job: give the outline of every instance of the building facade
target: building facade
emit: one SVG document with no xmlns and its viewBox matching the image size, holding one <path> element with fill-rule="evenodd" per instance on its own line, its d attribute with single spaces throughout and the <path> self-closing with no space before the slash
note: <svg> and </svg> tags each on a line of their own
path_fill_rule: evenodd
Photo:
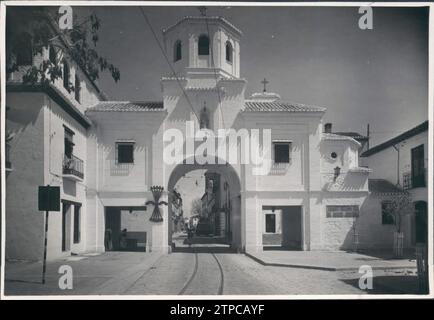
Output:
<svg viewBox="0 0 434 320">
<path fill-rule="evenodd" d="M 406 190 L 410 197 L 412 204 L 403 218 L 404 243 L 406 247 L 414 247 L 416 243 L 426 243 L 428 231 L 428 179 L 428 120 L 419 125 L 362 153 L 361 158 L 362 163 L 372 169 L 370 180 L 371 195 L 368 202 L 369 209 L 372 219 L 366 225 L 366 233 L 371 244 L 377 246 L 381 243 L 385 246 L 391 246 L 393 242 L 393 233 L 395 229 L 395 221 L 384 214 L 384 209 L 393 197 Z"/>
</svg>

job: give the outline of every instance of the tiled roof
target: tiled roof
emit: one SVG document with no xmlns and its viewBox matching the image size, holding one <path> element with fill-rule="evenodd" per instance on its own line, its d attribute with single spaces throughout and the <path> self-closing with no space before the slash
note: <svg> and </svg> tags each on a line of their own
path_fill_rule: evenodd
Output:
<svg viewBox="0 0 434 320">
<path fill-rule="evenodd" d="M 322 133 L 322 138 L 323 140 L 342 141 L 348 141 L 353 143 L 359 146 L 361 146 L 361 145 L 358 141 L 353 138 L 348 136 L 340 135 L 332 133 Z"/>
<path fill-rule="evenodd" d="M 301 104 L 278 101 L 269 102 L 253 101 L 246 101 L 245 104 L 244 112 L 303 112 L 325 112 L 326 108 L 321 107 L 311 106 Z"/>
<path fill-rule="evenodd" d="M 352 167 L 354 168 L 349 168 L 348 170 L 349 172 L 362 173 L 371 173 L 372 171 L 372 169 L 367 167 Z"/>
<path fill-rule="evenodd" d="M 428 121 L 426 121 L 421 124 L 397 136 L 370 149 L 364 152 L 361 156 L 362 157 L 366 157 L 379 152 L 392 146 L 402 141 L 412 137 L 420 133 L 428 130 Z"/>
<path fill-rule="evenodd" d="M 388 193 L 400 193 L 403 191 L 402 190 L 390 182 L 384 179 L 369 179 L 368 182 L 369 187 L 369 191 L 373 193 L 379 193 L 383 194 Z"/>
<path fill-rule="evenodd" d="M 185 16 L 180 20 L 176 23 L 164 29 L 163 28 L 163 33 L 166 33 L 181 23 L 187 20 L 194 21 L 198 21 L 203 20 L 203 21 L 207 20 L 209 21 L 213 20 L 222 22 L 228 26 L 233 30 L 239 34 L 242 35 L 242 34 L 241 30 L 240 30 L 227 20 L 224 18 L 220 16 Z"/>
<path fill-rule="evenodd" d="M 92 125 L 92 121 L 79 109 L 77 102 L 66 95 L 55 85 L 51 83 L 44 85 L 38 83 L 36 84 L 24 84 L 21 82 L 16 82 L 12 81 L 7 83 L 6 88 L 6 92 L 44 92 L 68 113 L 72 117 L 81 124 L 84 128 L 88 128 Z"/>
<path fill-rule="evenodd" d="M 368 139 L 368 137 L 360 134 L 356 132 L 334 132 L 334 134 L 345 136 L 347 136 L 355 139 L 364 140 Z"/>
<path fill-rule="evenodd" d="M 164 109 L 163 102 L 159 101 L 160 102 L 139 102 L 117 101 L 107 101 L 105 102 L 100 102 L 96 105 L 90 108 L 88 108 L 86 112 L 135 112 L 156 111 L 163 111 Z"/>
</svg>

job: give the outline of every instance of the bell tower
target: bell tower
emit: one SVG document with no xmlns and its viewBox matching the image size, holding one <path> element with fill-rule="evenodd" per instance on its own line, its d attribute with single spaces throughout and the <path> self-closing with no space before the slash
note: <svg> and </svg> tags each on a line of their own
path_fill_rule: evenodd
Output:
<svg viewBox="0 0 434 320">
<path fill-rule="evenodd" d="M 178 76 L 189 77 L 193 78 L 197 76 L 201 77 L 210 76 L 215 77 L 214 73 L 223 78 L 239 78 L 240 74 L 240 45 L 241 31 L 234 26 L 222 17 L 214 16 L 203 16 L 186 16 L 175 24 L 163 30 L 164 42 L 166 52 Z"/>
</svg>

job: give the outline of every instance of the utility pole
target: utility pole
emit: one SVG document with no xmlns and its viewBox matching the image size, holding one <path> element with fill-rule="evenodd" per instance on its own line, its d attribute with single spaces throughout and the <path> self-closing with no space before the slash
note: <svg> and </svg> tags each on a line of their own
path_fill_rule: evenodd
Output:
<svg viewBox="0 0 434 320">
<path fill-rule="evenodd" d="M 367 127 L 367 150 L 369 150 L 370 146 L 370 125 L 368 122 Z"/>
</svg>

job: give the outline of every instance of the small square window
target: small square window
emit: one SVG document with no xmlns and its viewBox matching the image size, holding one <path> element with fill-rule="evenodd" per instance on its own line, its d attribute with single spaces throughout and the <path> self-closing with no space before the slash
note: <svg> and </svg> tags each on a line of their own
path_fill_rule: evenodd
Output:
<svg viewBox="0 0 434 320">
<path fill-rule="evenodd" d="M 134 143 L 116 143 L 117 153 L 117 163 L 134 163 Z"/>
<path fill-rule="evenodd" d="M 289 163 L 290 161 L 290 147 L 291 143 L 284 143 L 278 142 L 280 143 L 274 143 L 274 162 L 277 163 Z"/>
<path fill-rule="evenodd" d="M 265 222 L 266 226 L 265 231 L 267 233 L 275 233 L 276 231 L 276 215 L 274 214 L 266 214 L 265 217 Z"/>
<path fill-rule="evenodd" d="M 81 220 L 81 215 L 80 213 L 81 209 L 81 205 L 76 205 L 78 204 L 74 205 L 73 225 L 73 243 L 76 244 L 80 243 L 81 233 L 81 226 L 80 228 Z"/>
<path fill-rule="evenodd" d="M 358 205 L 351 205 L 347 206 L 343 205 L 328 205 L 330 206 L 326 206 L 326 214 L 327 218 L 358 218 L 359 216 L 359 209 Z"/>
<path fill-rule="evenodd" d="M 64 152 L 65 156 L 69 159 L 71 159 L 73 155 L 74 145 L 75 145 L 73 141 L 74 133 L 72 130 L 65 126 L 64 127 Z"/>
</svg>

